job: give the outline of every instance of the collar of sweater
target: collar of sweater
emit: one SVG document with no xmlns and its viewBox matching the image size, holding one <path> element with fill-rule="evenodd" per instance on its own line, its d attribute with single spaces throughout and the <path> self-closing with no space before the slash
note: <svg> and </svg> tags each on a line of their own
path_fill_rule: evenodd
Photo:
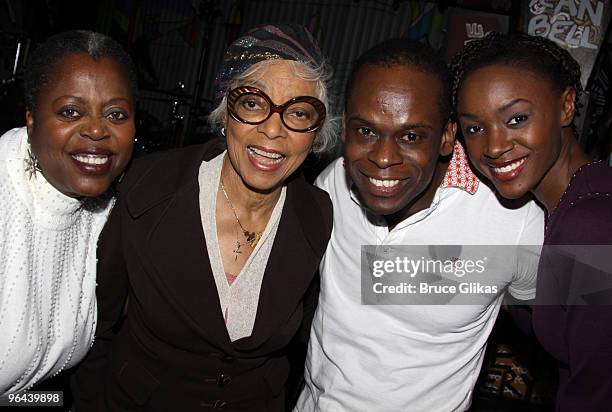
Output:
<svg viewBox="0 0 612 412">
<path fill-rule="evenodd" d="M 83 204 L 81 200 L 64 195 L 49 183 L 39 171 L 30 178 L 26 169 L 29 145 L 25 128 L 14 129 L 2 138 L 9 147 L 8 151 L 13 155 L 6 161 L 9 173 L 19 195 L 31 211 L 33 217 L 37 223 L 49 229 L 61 230 L 73 225 L 83 210 Z M 104 206 L 103 210 L 108 209 Z"/>
</svg>

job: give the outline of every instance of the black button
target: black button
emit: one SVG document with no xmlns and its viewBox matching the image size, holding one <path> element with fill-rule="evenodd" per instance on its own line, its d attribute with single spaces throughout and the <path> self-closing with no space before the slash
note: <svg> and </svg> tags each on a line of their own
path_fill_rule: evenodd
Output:
<svg viewBox="0 0 612 412">
<path fill-rule="evenodd" d="M 213 408 L 216 409 L 222 409 L 226 407 L 227 405 L 228 404 L 224 401 L 220 400 L 216 400 L 213 405 Z"/>
<path fill-rule="evenodd" d="M 222 387 L 226 385 L 231 381 L 231 377 L 228 376 L 222 373 L 218 376 L 217 381 L 217 385 L 220 387 Z"/>
<path fill-rule="evenodd" d="M 233 357 L 229 355 L 226 355 L 221 358 L 222 361 L 227 362 L 229 363 L 234 361 L 234 358 Z"/>
</svg>

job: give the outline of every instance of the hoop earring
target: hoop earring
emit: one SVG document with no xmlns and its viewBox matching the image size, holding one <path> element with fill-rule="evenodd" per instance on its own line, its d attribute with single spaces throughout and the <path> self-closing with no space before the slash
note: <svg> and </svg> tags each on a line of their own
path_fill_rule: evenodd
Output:
<svg viewBox="0 0 612 412">
<path fill-rule="evenodd" d="M 226 136 L 226 128 L 224 127 L 222 127 L 220 131 L 221 135 Z"/>
</svg>

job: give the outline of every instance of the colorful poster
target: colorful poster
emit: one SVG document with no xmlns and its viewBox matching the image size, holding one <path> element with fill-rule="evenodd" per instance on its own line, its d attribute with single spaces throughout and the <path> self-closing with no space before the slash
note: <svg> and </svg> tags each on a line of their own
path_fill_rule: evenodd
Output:
<svg viewBox="0 0 612 412">
<path fill-rule="evenodd" d="M 446 10 L 442 11 L 440 6 L 432 2 L 424 1 L 413 1 L 409 3 L 410 11 L 410 19 L 408 27 L 404 34 L 407 38 L 427 43 L 432 47 L 437 50 L 442 47 L 443 35 L 446 24 Z"/>
</svg>

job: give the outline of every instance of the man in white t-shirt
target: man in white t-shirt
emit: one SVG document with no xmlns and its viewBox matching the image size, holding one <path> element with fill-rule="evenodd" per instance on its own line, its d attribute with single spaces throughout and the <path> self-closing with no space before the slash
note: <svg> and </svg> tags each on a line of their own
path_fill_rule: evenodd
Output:
<svg viewBox="0 0 612 412">
<path fill-rule="evenodd" d="M 503 262 L 495 272 L 499 293 L 490 295 L 482 304 L 458 305 L 367 305 L 362 303 L 361 250 L 362 245 L 375 245 L 385 254 L 385 246 L 412 245 L 541 245 L 543 238 L 543 212 L 533 201 L 512 208 L 503 206 L 493 192 L 471 172 L 462 146 L 454 141 L 455 125 L 450 119 L 449 78 L 445 63 L 427 46 L 404 39 L 388 41 L 371 49 L 359 58 L 347 84 L 343 127 L 344 157 L 333 162 L 318 178 L 316 184 L 329 193 L 334 205 L 334 230 L 321 266 L 321 293 L 313 322 L 305 370 L 306 385 L 295 408 L 299 411 L 462 411 L 470 407 L 472 391 L 479 373 L 487 340 L 496 319 L 505 289 L 518 299 L 532 299 L 535 294 L 537 255 Z"/>
</svg>

